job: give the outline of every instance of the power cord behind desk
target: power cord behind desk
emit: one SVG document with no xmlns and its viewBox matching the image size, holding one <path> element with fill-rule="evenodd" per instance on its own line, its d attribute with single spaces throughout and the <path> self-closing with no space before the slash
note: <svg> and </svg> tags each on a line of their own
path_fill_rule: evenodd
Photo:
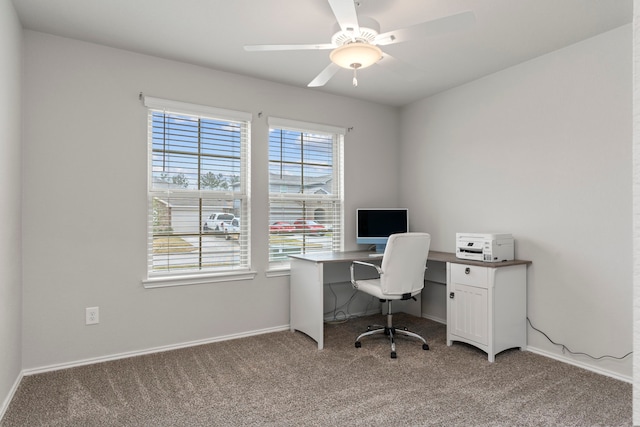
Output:
<svg viewBox="0 0 640 427">
<path fill-rule="evenodd" d="M 527 321 L 530 327 L 534 330 L 540 333 L 548 339 L 553 345 L 561 346 L 564 354 L 565 351 L 573 355 L 584 355 L 589 357 L 595 360 L 600 360 L 606 358 L 616 359 L 619 360 L 623 359 L 627 357 L 633 353 L 633 351 L 629 352 L 623 356 L 619 357 L 610 355 L 605 355 L 597 357 L 589 354 L 588 353 L 572 351 L 571 349 L 564 344 L 553 341 L 546 333 L 539 329 L 533 326 L 531 320 L 527 316 Z"/>
</svg>

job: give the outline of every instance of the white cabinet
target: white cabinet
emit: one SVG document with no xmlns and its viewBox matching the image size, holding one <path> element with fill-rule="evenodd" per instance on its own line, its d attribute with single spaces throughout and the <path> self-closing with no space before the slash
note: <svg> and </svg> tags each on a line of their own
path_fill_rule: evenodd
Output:
<svg viewBox="0 0 640 427">
<path fill-rule="evenodd" d="M 493 362 L 497 353 L 510 348 L 518 347 L 522 349 L 526 346 L 526 270 L 528 261 L 511 261 L 503 263 L 447 263 L 447 345 L 451 346 L 454 341 L 466 342 L 487 352 L 489 361 Z"/>
</svg>

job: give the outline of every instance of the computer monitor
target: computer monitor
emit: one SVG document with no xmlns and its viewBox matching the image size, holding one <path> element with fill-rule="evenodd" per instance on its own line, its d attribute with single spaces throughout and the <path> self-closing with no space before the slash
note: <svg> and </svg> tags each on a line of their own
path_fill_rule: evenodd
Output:
<svg viewBox="0 0 640 427">
<path fill-rule="evenodd" d="M 383 253 L 390 234 L 409 232 L 408 209 L 404 208 L 358 208 L 356 215 L 356 243 L 363 244 L 376 245 L 376 252 Z"/>
</svg>

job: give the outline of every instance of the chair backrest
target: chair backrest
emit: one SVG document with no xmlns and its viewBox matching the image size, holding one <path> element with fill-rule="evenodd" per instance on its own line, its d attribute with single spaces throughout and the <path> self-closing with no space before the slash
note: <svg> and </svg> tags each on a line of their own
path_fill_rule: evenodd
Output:
<svg viewBox="0 0 640 427">
<path fill-rule="evenodd" d="M 400 295 L 414 292 L 424 287 L 424 277 L 431 237 L 429 233 L 413 232 L 401 233 L 391 235 L 388 240 L 383 257 L 381 268 L 384 273 L 381 277 L 381 286 L 383 293 L 391 295 Z"/>
</svg>

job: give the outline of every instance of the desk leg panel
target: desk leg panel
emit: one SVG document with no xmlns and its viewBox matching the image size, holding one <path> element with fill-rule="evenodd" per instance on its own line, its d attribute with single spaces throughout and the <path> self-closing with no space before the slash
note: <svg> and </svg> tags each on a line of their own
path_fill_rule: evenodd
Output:
<svg viewBox="0 0 640 427">
<path fill-rule="evenodd" d="M 290 288 L 290 329 L 293 331 L 297 330 L 304 333 L 313 339 L 318 342 L 318 349 L 323 349 L 323 267 L 322 263 L 317 263 L 293 258 L 291 259 Z"/>
</svg>

